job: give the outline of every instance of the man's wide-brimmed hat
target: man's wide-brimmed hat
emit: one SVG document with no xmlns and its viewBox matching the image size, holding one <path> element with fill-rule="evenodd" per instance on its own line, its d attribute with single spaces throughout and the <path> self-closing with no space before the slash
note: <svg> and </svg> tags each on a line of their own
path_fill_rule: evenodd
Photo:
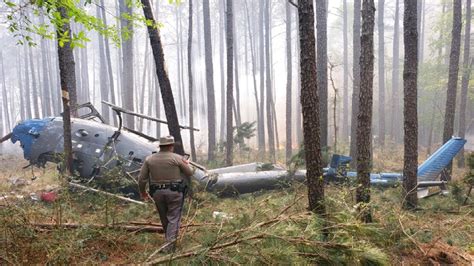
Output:
<svg viewBox="0 0 474 266">
<path fill-rule="evenodd" d="M 159 146 L 164 146 L 171 145 L 175 143 L 174 137 L 172 136 L 164 136 L 166 137 L 161 137 L 159 140 Z"/>
</svg>

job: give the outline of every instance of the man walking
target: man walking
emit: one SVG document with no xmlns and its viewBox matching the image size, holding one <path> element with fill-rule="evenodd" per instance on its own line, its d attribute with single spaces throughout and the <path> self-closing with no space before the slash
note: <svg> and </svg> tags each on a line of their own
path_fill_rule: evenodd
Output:
<svg viewBox="0 0 474 266">
<path fill-rule="evenodd" d="M 193 170 L 190 166 L 188 160 L 180 155 L 173 153 L 174 149 L 174 138 L 170 136 L 160 138 L 159 143 L 160 151 L 147 157 L 141 169 L 139 179 L 139 189 L 141 197 L 146 200 L 151 196 L 155 202 L 165 234 L 166 241 L 164 245 L 160 248 L 162 252 L 170 253 L 174 251 L 178 234 L 185 193 L 186 193 L 189 177 L 193 175 Z M 146 184 L 149 183 L 149 195 L 146 191 Z"/>
</svg>

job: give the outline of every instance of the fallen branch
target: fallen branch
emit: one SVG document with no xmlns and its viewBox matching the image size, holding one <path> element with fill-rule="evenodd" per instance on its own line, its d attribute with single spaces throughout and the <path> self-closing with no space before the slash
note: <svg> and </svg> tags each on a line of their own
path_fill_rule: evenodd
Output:
<svg viewBox="0 0 474 266">
<path fill-rule="evenodd" d="M 88 227 L 88 228 L 101 229 L 106 229 L 119 230 L 137 232 L 137 231 L 144 232 L 151 232 L 164 233 L 164 229 L 160 226 L 144 226 L 122 225 L 110 225 L 90 224 L 86 224 L 64 223 L 60 224 L 50 223 L 30 223 L 31 226 L 37 227 L 43 229 L 50 229 L 50 230 L 59 228 L 68 229 L 76 229 Z"/>
<path fill-rule="evenodd" d="M 138 204 L 141 205 L 146 205 L 146 203 L 144 202 L 139 201 L 135 200 L 122 196 L 107 192 L 96 189 L 89 187 L 81 185 L 75 183 L 69 182 L 69 186 L 81 189 L 98 193 L 104 195 L 117 198 L 118 199 L 132 203 Z"/>
</svg>

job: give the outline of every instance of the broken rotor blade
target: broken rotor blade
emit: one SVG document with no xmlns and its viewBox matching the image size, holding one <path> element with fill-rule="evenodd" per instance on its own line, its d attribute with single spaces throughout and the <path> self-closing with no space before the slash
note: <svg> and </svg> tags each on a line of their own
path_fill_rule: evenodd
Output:
<svg viewBox="0 0 474 266">
<path fill-rule="evenodd" d="M 13 133 L 12 132 L 8 134 L 0 139 L 0 144 L 10 139 Z"/>
<path fill-rule="evenodd" d="M 115 105 L 106 101 L 102 101 L 102 103 L 109 106 L 114 110 L 118 112 L 124 113 L 130 115 L 131 115 L 145 119 L 157 122 L 159 123 L 168 124 L 168 122 L 164 120 L 159 119 L 146 115 L 130 111 L 123 108 Z M 186 126 L 179 125 L 180 128 L 183 129 L 187 129 L 195 131 L 200 131 L 199 129 Z"/>
</svg>

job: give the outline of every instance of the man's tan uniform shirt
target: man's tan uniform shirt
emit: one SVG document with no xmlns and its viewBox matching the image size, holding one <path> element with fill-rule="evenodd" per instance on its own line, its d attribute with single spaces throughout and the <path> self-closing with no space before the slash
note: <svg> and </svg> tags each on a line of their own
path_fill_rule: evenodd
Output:
<svg viewBox="0 0 474 266">
<path fill-rule="evenodd" d="M 188 162 L 180 155 L 176 154 L 172 152 L 165 152 L 161 151 L 157 153 L 152 155 L 151 155 L 146 158 L 144 163 L 141 169 L 139 179 L 139 187 L 140 193 L 144 193 L 146 189 L 146 185 L 150 180 L 150 184 L 154 184 L 167 183 L 179 181 L 183 179 L 182 174 L 187 177 L 193 176 L 193 171 Z"/>
</svg>

